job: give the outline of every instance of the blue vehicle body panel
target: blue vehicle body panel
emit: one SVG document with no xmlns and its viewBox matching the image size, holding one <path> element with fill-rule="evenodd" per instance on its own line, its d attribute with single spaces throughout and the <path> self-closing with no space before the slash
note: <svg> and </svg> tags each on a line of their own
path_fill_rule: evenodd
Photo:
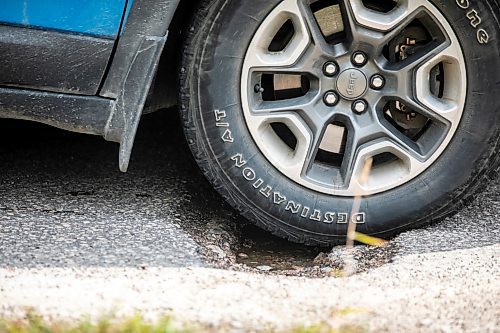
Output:
<svg viewBox="0 0 500 333">
<path fill-rule="evenodd" d="M 124 12 L 129 13 L 133 0 L 18 0 L 0 0 L 0 23 L 54 30 L 111 38 L 116 38 L 120 31 L 119 31 Z"/>
<path fill-rule="evenodd" d="M 125 26 L 128 18 L 130 14 L 130 12 L 132 8 L 133 0 L 128 0 L 127 3 L 125 11 L 123 18 L 122 27 L 122 31 L 120 31 L 120 35 L 122 33 Z"/>
</svg>

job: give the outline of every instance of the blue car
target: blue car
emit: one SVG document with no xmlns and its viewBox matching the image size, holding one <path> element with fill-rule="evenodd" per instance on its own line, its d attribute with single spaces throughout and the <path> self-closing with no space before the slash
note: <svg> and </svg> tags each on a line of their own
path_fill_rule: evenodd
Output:
<svg viewBox="0 0 500 333">
<path fill-rule="evenodd" d="M 137 127 L 144 112 L 179 109 L 189 145 L 204 174 L 230 205 L 258 226 L 286 239 L 310 245 L 334 245 L 362 234 L 383 238 L 407 229 L 438 221 L 460 209 L 495 176 L 500 166 L 500 0 L 86 0 L 3 0 L 0 7 L 0 117 L 40 122 L 66 130 L 95 135 L 120 144 L 119 168 L 127 171 Z"/>
</svg>

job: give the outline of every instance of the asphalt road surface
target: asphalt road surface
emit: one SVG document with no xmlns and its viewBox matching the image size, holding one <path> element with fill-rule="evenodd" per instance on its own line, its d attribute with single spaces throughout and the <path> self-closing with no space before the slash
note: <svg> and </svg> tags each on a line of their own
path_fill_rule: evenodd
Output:
<svg viewBox="0 0 500 333">
<path fill-rule="evenodd" d="M 183 222 L 193 223 L 191 231 L 213 217 L 224 217 L 222 203 L 214 194 L 192 162 L 185 145 L 177 118 L 154 115 L 148 117 L 141 128 L 129 173 L 119 173 L 117 161 L 118 146 L 101 138 L 70 133 L 35 124 L 12 121 L 0 121 L 0 226 L 0 267 L 49 267 L 174 266 L 206 265 L 199 245 L 179 226 Z"/>
<path fill-rule="evenodd" d="M 157 278 L 161 275 L 184 287 L 207 288 L 206 282 L 177 280 L 180 270 L 208 271 L 211 278 L 220 281 L 226 273 L 205 268 L 232 268 L 229 279 L 244 280 L 245 285 L 260 288 L 267 283 L 266 276 L 259 275 L 256 281 L 249 282 L 245 272 L 270 271 L 272 284 L 280 280 L 280 274 L 302 276 L 304 280 L 289 282 L 293 288 L 301 288 L 310 297 L 304 284 L 313 287 L 322 283 L 306 277 L 330 275 L 343 250 L 337 247 L 328 255 L 329 249 L 308 248 L 279 240 L 250 226 L 224 203 L 200 174 L 185 144 L 178 118 L 174 112 L 165 111 L 143 117 L 128 174 L 118 172 L 118 146 L 100 138 L 70 133 L 37 124 L 6 120 L 0 120 L 0 315 L 11 315 L 24 306 L 32 306 L 43 312 L 37 305 L 48 304 L 48 299 L 57 300 L 57 291 L 65 284 L 57 279 L 66 276 L 78 290 L 81 276 L 111 281 L 119 275 L 129 276 L 139 270 L 138 278 L 147 280 L 147 271 Z M 392 240 L 387 248 L 379 249 L 358 248 L 356 253 L 362 277 L 353 277 L 363 283 L 384 272 L 392 276 L 379 285 L 380 291 L 395 288 L 406 298 L 420 297 L 420 303 L 399 306 L 406 307 L 414 306 L 423 311 L 420 316 L 408 317 L 411 328 L 415 318 L 424 320 L 415 332 L 447 331 L 443 325 L 432 328 L 424 322 L 434 308 L 425 309 L 427 302 L 435 302 L 444 314 L 438 318 L 455 318 L 453 328 L 461 327 L 468 332 L 498 332 L 499 302 L 500 294 L 498 260 L 500 256 L 500 179 L 495 179 L 471 205 L 456 216 L 436 225 L 404 233 Z M 461 288 L 469 289 L 475 294 L 447 295 L 446 289 L 456 291 Z M 236 330 L 247 317 L 251 322 L 256 318 L 235 313 L 241 320 L 231 328 Z M 477 308 L 479 314 L 475 316 L 460 314 L 470 306 Z M 204 323 L 216 324 L 205 317 L 218 318 L 213 312 L 197 318 Z M 374 326 L 382 330 L 408 329 L 408 326 Z M 379 319 L 391 316 L 387 311 L 370 319 L 377 323 L 384 323 Z M 155 290 L 154 283 L 166 283 L 164 279 L 145 283 L 149 291 Z M 433 285 L 420 285 L 423 279 L 433 280 Z M 422 294 L 404 293 L 420 287 Z M 345 292 L 340 282 L 332 282 L 332 289 L 336 286 Z M 303 318 L 300 314 L 290 311 L 291 318 Z M 59 313 L 56 304 L 47 313 Z M 38 293 L 46 297 L 43 301 L 32 296 Z M 436 302 L 437 296 L 453 303 Z M 81 312 L 94 308 L 91 301 Z M 165 311 L 163 306 L 144 307 Z M 272 296 L 269 290 L 267 296 L 283 299 L 283 295 Z M 436 287 L 445 294 L 435 294 Z M 319 297 L 316 306 L 324 305 Z M 176 309 L 176 303 L 166 307 Z M 187 314 L 191 310 L 180 307 Z M 355 285 L 354 279 L 346 285 Z M 378 307 L 372 303 L 364 305 Z"/>
</svg>

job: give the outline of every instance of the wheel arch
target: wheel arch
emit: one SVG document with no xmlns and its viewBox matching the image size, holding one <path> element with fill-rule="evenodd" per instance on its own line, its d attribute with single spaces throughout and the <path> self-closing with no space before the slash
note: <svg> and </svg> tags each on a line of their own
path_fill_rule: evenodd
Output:
<svg viewBox="0 0 500 333">
<path fill-rule="evenodd" d="M 175 106 L 178 101 L 179 84 L 178 79 L 178 73 L 181 62 L 184 39 L 184 34 L 191 24 L 192 18 L 201 0 L 174 0 L 176 3 L 176 7 L 168 28 L 168 38 L 160 59 L 159 65 L 154 82 L 150 90 L 148 99 L 143 113 L 150 113 Z"/>
<path fill-rule="evenodd" d="M 186 18 L 191 14 L 194 7 L 192 1 L 189 8 L 187 0 L 134 0 L 120 37 L 115 47 L 115 52 L 104 82 L 99 91 L 99 96 L 110 99 L 115 100 L 115 106 L 110 115 L 104 133 L 106 140 L 120 143 L 119 160 L 120 170 L 127 171 L 138 125 L 142 114 L 149 111 L 173 105 L 175 101 L 172 97 L 177 95 L 178 86 L 176 77 L 177 67 L 177 60 L 180 54 L 180 34 L 187 21 Z"/>
</svg>

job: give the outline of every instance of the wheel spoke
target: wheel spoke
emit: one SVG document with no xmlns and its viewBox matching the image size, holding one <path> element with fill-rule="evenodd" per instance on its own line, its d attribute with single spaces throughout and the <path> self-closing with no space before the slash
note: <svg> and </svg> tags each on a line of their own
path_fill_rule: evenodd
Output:
<svg viewBox="0 0 500 333">
<path fill-rule="evenodd" d="M 285 0 L 266 18 L 262 25 L 265 28 L 258 30 L 250 47 L 254 51 L 247 55 L 246 62 L 250 68 L 273 68 L 276 70 L 294 65 L 304 53 L 311 43 L 311 41 L 307 26 L 300 9 L 297 0 Z M 293 24 L 295 33 L 289 43 L 283 51 L 277 52 L 269 51 L 269 46 L 273 38 L 286 20 L 291 20 Z"/>
<path fill-rule="evenodd" d="M 325 120 L 316 112 L 319 107 L 322 107 L 322 101 L 314 90 L 301 97 L 272 101 L 263 101 L 261 100 L 253 105 L 250 111 L 254 116 L 263 118 L 268 117 L 280 117 L 286 115 L 294 114 L 294 117 L 299 117 L 313 132 L 322 127 Z"/>
<path fill-rule="evenodd" d="M 316 100 L 307 95 L 303 97 L 280 101 L 263 101 L 252 110 L 253 117 L 247 121 L 250 130 L 255 133 L 259 133 L 259 140 L 263 140 L 269 144 L 264 147 L 266 155 L 281 165 L 288 175 L 295 177 L 301 177 L 310 167 L 320 143 L 325 120 L 323 119 L 314 112 Z M 282 140 L 276 136 L 276 134 L 270 126 L 274 123 L 280 123 L 288 127 L 297 141 L 295 149 L 285 146 Z"/>
<path fill-rule="evenodd" d="M 345 1 L 347 7 L 346 11 L 349 23 L 351 36 L 354 41 L 366 43 L 376 48 L 376 53 L 380 53 L 385 46 L 408 26 L 425 8 L 413 1 L 401 1 L 394 10 L 388 13 L 382 13 L 367 9 L 363 4 L 361 0 L 353 0 L 351 1 Z"/>
<path fill-rule="evenodd" d="M 251 111 L 257 115 L 266 116 L 278 113 L 289 112 L 293 111 L 302 112 L 313 109 L 314 103 L 313 99 L 312 99 L 309 94 L 302 97 L 289 99 L 278 101 L 264 101 L 255 106 L 255 108 Z"/>
<path fill-rule="evenodd" d="M 356 180 L 357 172 L 359 172 L 365 159 L 369 157 L 374 157 L 378 154 L 385 153 L 392 153 L 397 147 L 398 155 L 404 155 L 407 160 L 413 160 L 417 161 L 422 159 L 418 145 L 407 137 L 401 133 L 382 122 L 375 120 L 366 127 L 355 127 L 351 129 L 351 134 L 347 142 L 347 147 L 342 166 L 341 172 L 347 185 Z M 385 147 L 392 147 L 384 152 L 383 148 Z"/>
<path fill-rule="evenodd" d="M 263 136 L 267 136 L 265 139 L 269 141 L 273 140 L 268 132 L 270 123 L 276 122 L 283 123 L 290 129 L 297 140 L 297 145 L 293 153 L 289 152 L 286 157 L 290 161 L 285 163 L 285 157 L 282 153 L 287 148 L 276 144 L 272 149 L 276 150 L 271 155 L 276 158 L 283 164 L 288 163 L 287 170 L 290 176 L 302 177 L 311 167 L 322 140 L 323 132 L 326 127 L 325 120 L 318 116 L 315 112 L 314 102 L 307 98 L 301 98 L 282 101 L 264 102 L 255 109 L 255 115 L 249 125 L 261 132 Z"/>
<path fill-rule="evenodd" d="M 413 0 L 399 1 L 396 7 L 388 13 L 379 12 L 371 10 L 365 7 L 362 0 L 348 0 L 344 2 L 348 5 L 348 16 L 352 19 L 359 25 L 366 28 L 376 31 L 385 32 L 389 32 L 404 24 L 403 23 L 417 14 L 422 7 L 423 2 L 419 0 Z"/>
<path fill-rule="evenodd" d="M 313 45 L 307 45 L 298 58 L 292 64 L 289 60 L 284 60 L 282 54 L 271 54 L 258 58 L 259 62 L 254 63 L 251 68 L 252 73 L 269 74 L 310 74 L 316 76 L 318 75 L 318 71 L 316 63 L 321 57 L 321 53 L 319 53 L 317 48 Z"/>
<path fill-rule="evenodd" d="M 458 42 L 452 42 L 448 47 L 434 56 L 418 67 L 415 73 L 415 99 L 420 103 L 424 105 L 429 112 L 426 115 L 433 118 L 440 117 L 444 118 L 453 124 L 457 124 L 460 120 L 464 102 L 463 96 L 466 91 L 466 71 L 465 66 L 461 58 L 461 51 Z M 440 98 L 432 94 L 429 79 L 431 70 L 440 63 L 444 63 L 446 89 Z"/>
<path fill-rule="evenodd" d="M 307 152 L 303 157 L 301 164 L 302 164 L 301 176 L 306 175 L 312 167 L 315 161 L 316 155 L 319 149 L 322 142 L 325 131 L 327 125 L 323 124 L 318 124 L 312 127 L 312 132 L 311 140 L 308 147 Z"/>
<path fill-rule="evenodd" d="M 362 147 L 355 156 L 352 169 L 346 181 L 350 192 L 362 195 L 370 188 L 375 186 L 381 189 L 387 189 L 392 187 L 399 182 L 399 177 L 403 177 L 421 172 L 425 165 L 411 153 L 399 145 L 388 139 L 380 139 Z M 374 166 L 370 171 L 370 175 L 361 175 L 367 159 L 382 155 L 385 153 L 392 154 L 395 158 L 391 163 L 380 166 Z M 369 180 L 366 182 L 361 182 L 360 180 L 363 176 Z"/>
<path fill-rule="evenodd" d="M 262 116 L 254 116 L 251 120 L 247 122 L 249 128 L 254 134 L 254 139 L 259 140 L 264 140 L 268 143 L 261 148 L 264 154 L 270 158 L 271 162 L 281 166 L 282 170 L 291 176 L 300 176 L 302 172 L 303 166 L 308 154 L 310 145 L 313 140 L 313 135 L 309 127 L 297 113 L 293 112 L 281 112 L 277 114 Z M 277 135 L 271 125 L 274 123 L 284 124 L 293 134 L 297 141 L 296 146 L 294 150 L 287 146 Z"/>
<path fill-rule="evenodd" d="M 421 56 L 417 56 L 413 58 L 409 58 L 404 62 L 402 67 L 397 69 L 395 72 L 398 78 L 397 96 L 411 109 L 429 118 L 448 125 L 455 123 L 460 120 L 462 101 L 461 97 L 465 91 L 466 85 L 465 78 L 465 69 L 459 58 L 460 51 L 459 46 L 453 43 L 447 45 L 441 44 L 436 47 L 430 52 L 423 52 Z M 437 96 L 431 92 L 430 77 L 432 69 L 440 63 L 444 64 L 446 72 L 445 83 L 447 88 L 444 92 L 443 96 Z"/>
<path fill-rule="evenodd" d="M 309 30 L 310 35 L 315 46 L 324 51 L 327 52 L 331 47 L 327 42 L 309 5 L 309 1 L 299 0 L 299 8 L 307 26 Z"/>
</svg>

